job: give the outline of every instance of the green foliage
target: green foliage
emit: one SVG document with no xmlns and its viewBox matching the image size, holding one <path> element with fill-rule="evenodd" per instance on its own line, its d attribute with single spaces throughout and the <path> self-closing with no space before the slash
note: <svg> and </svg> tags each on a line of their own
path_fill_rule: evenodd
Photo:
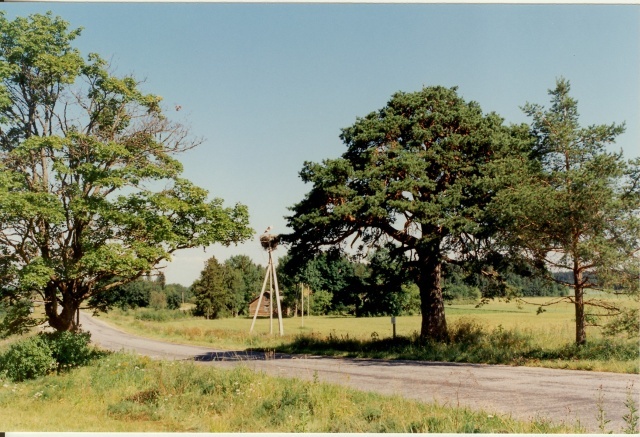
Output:
<svg viewBox="0 0 640 437">
<path fill-rule="evenodd" d="M 615 336 L 624 333 L 630 338 L 638 338 L 640 335 L 640 311 L 637 309 L 622 309 L 620 314 L 604 325 L 603 332 L 606 336 Z"/>
<path fill-rule="evenodd" d="M 222 266 L 215 257 L 211 257 L 206 263 L 204 269 L 201 273 L 199 279 L 195 281 L 192 286 L 192 290 L 195 296 L 195 300 L 196 306 L 194 310 L 194 314 L 204 316 L 208 319 L 222 317 L 230 314 L 229 308 L 232 304 L 232 297 L 233 297 L 225 285 L 224 271 Z"/>
<path fill-rule="evenodd" d="M 182 166 L 175 156 L 199 144 L 184 127 L 167 119 L 160 107 L 160 97 L 142 92 L 135 77 L 113 77 L 106 62 L 95 53 L 83 58 L 73 44 L 81 31 L 69 29 L 68 23 L 50 13 L 9 20 L 0 14 L 0 278 L 9 295 L 3 294 L 3 302 L 10 306 L 24 297 L 35 296 L 46 303 L 44 308 L 49 325 L 56 330 L 74 329 L 74 314 L 82 303 L 95 296 L 108 295 L 136 278 L 151 272 L 158 263 L 169 260 L 176 250 L 215 243 L 230 244 L 246 240 L 253 232 L 248 225 L 248 212 L 245 206 L 224 207 L 221 199 L 208 200 L 208 192 L 181 177 Z M 89 303 L 106 306 L 119 300 L 100 296 Z M 29 325 L 29 321 L 14 316 L 14 321 Z M 164 187 L 153 192 L 149 187 Z"/>
<path fill-rule="evenodd" d="M 307 259 L 301 264 L 299 259 L 288 256 L 283 257 L 280 261 L 278 268 L 279 282 L 293 300 L 300 300 L 300 283 L 304 283 L 312 292 L 311 302 L 313 314 L 359 314 L 360 296 L 363 292 L 363 276 L 365 275 L 359 265 L 336 251 L 330 251 L 318 255 L 311 259 Z M 290 300 L 286 303 L 291 307 L 297 303 Z"/>
<path fill-rule="evenodd" d="M 487 255 L 472 242 L 489 241 L 500 225 L 486 216 L 487 208 L 496 192 L 493 180 L 509 180 L 511 172 L 496 163 L 506 159 L 517 160 L 528 147 L 527 133 L 520 128 L 507 128 L 496 114 L 483 114 L 477 102 L 465 102 L 454 88 L 426 87 L 416 93 L 395 93 L 384 108 L 357 119 L 353 126 L 343 129 L 341 136 L 347 149 L 341 158 L 328 160 L 321 163 L 305 163 L 300 175 L 303 180 L 313 186 L 302 201 L 293 206 L 288 222 L 293 233 L 282 238 L 292 244 L 291 253 L 293 258 L 307 259 L 323 247 L 344 248 L 348 239 L 353 239 L 350 245 L 363 254 L 369 248 L 394 244 L 394 257 L 421 291 L 423 323 L 420 334 L 426 338 L 444 338 L 447 334 L 441 285 L 441 272 L 449 253 L 457 253 L 462 258 L 484 259 Z"/>
<path fill-rule="evenodd" d="M 532 120 L 531 135 L 535 142 L 532 152 L 534 166 L 525 166 L 517 174 L 520 180 L 500 187 L 495 204 L 500 216 L 504 218 L 505 239 L 503 243 L 514 253 L 526 256 L 526 260 L 534 269 L 552 279 L 559 280 L 572 288 L 576 312 L 576 344 L 586 343 L 586 325 L 599 324 L 598 319 L 601 315 L 611 316 L 618 313 L 619 307 L 602 308 L 594 301 L 597 311 L 587 312 L 590 303 L 583 297 L 586 288 L 637 294 L 639 290 L 637 254 L 640 237 L 640 219 L 636 213 L 640 207 L 639 160 L 625 162 L 621 152 L 611 152 L 606 149 L 624 130 L 624 124 L 580 126 L 577 101 L 571 97 L 569 80 L 557 79 L 555 88 L 549 91 L 552 105 L 547 109 L 537 104 L 527 104 L 522 109 Z M 549 270 L 571 271 L 571 276 L 564 282 L 560 276 L 553 277 Z"/>
<path fill-rule="evenodd" d="M 248 305 L 251 300 L 259 295 L 266 272 L 262 267 L 252 262 L 247 255 L 239 255 L 230 258 L 221 265 L 214 256 L 207 261 L 199 279 L 194 282 L 191 289 L 195 297 L 195 314 L 211 318 L 244 315 L 248 314 Z"/>
<path fill-rule="evenodd" d="M 368 265 L 368 274 L 363 281 L 362 288 L 361 303 L 358 310 L 359 315 L 375 316 L 380 315 L 400 315 L 404 313 L 410 298 L 403 286 L 410 282 L 409 276 L 403 265 L 403 260 L 393 256 L 393 247 L 377 249 L 370 258 Z"/>
<path fill-rule="evenodd" d="M 191 298 L 192 294 L 188 288 L 178 284 L 171 284 L 163 285 L 164 275 L 159 275 L 154 278 L 145 276 L 123 285 L 116 287 L 108 292 L 93 296 L 89 301 L 90 306 L 107 313 L 113 307 L 125 310 L 151 306 L 160 309 L 165 307 L 169 309 L 179 309 L 182 302 L 183 294 L 186 300 Z"/>
<path fill-rule="evenodd" d="M 35 336 L 12 344 L 6 352 L 0 358 L 0 367 L 7 377 L 14 381 L 22 381 L 43 376 L 56 369 L 57 363 L 53 357 L 53 353 L 44 337 L 40 336 Z"/>
<path fill-rule="evenodd" d="M 167 307 L 169 309 L 179 309 L 182 303 L 182 300 L 184 296 L 185 303 L 190 297 L 189 289 L 186 287 L 179 284 L 168 284 L 163 291 L 166 297 Z"/>
<path fill-rule="evenodd" d="M 640 431 L 640 418 L 638 406 L 638 402 L 636 398 L 633 393 L 633 383 L 632 385 L 627 387 L 627 399 L 625 402 L 625 407 L 627 408 L 627 412 L 623 417 L 626 427 L 623 431 L 624 433 L 637 435 Z"/>
<path fill-rule="evenodd" d="M 156 310 L 162 310 L 167 308 L 167 295 L 160 291 L 151 291 L 149 299 L 149 306 Z"/>
<path fill-rule="evenodd" d="M 94 348 L 90 346 L 90 340 L 91 334 L 88 332 L 79 332 L 77 333 L 65 331 L 40 334 L 51 351 L 51 355 L 57 364 L 58 371 L 88 364 L 90 360 L 98 356 Z"/>
<path fill-rule="evenodd" d="M 137 320 L 151 321 L 158 322 L 164 322 L 172 320 L 178 320 L 187 318 L 191 316 L 189 312 L 173 309 L 163 309 L 159 310 L 155 309 L 142 308 L 134 311 L 134 318 Z"/>
<path fill-rule="evenodd" d="M 310 301 L 311 313 L 315 315 L 321 315 L 326 314 L 331 312 L 333 296 L 331 292 L 324 290 L 318 290 L 313 292 L 311 296 L 309 297 Z"/>
<path fill-rule="evenodd" d="M 61 371 L 88 364 L 93 359 L 102 355 L 90 346 L 90 333 L 83 332 L 77 333 L 62 331 L 64 332 L 42 333 L 13 343 L 0 358 L 0 371 L 4 372 L 9 379 L 19 381 L 41 377 L 53 371 Z"/>
<path fill-rule="evenodd" d="M 464 273 L 460 267 L 449 265 L 445 267 L 443 286 L 443 295 L 446 300 L 450 302 L 456 301 L 460 302 L 477 301 L 481 296 L 480 288 L 475 284 L 469 282 L 469 276 Z"/>
<path fill-rule="evenodd" d="M 359 317 L 366 316 L 412 314 L 419 314 L 419 291 L 410 282 L 405 271 L 400 263 L 392 259 L 389 249 L 382 248 L 375 251 L 366 262 L 357 262 L 336 251 L 322 253 L 303 264 L 288 256 L 282 259 L 280 265 L 280 281 L 294 299 L 287 302 L 289 307 L 296 305 L 300 299 L 299 282 L 312 290 L 311 303 L 314 315 L 331 314 L 352 314 Z"/>
<path fill-rule="evenodd" d="M 254 263 L 247 255 L 237 255 L 229 258 L 222 264 L 225 271 L 225 282 L 228 289 L 233 298 L 230 310 L 233 315 L 248 315 L 248 303 L 254 298 L 259 295 L 266 272 L 263 267 Z"/>
<path fill-rule="evenodd" d="M 41 321 L 32 317 L 33 308 L 31 300 L 23 297 L 14 295 L 9 298 L 0 298 L 0 338 L 6 338 L 12 335 L 19 335 L 27 333 L 33 327 L 38 325 Z"/>
</svg>

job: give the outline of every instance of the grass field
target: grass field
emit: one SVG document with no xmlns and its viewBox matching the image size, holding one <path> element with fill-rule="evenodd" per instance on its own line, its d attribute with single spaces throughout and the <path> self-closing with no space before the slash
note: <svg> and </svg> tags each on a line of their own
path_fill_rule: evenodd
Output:
<svg viewBox="0 0 640 437">
<path fill-rule="evenodd" d="M 102 358 L 91 365 L 58 375 L 51 375 L 27 382 L 17 383 L 0 380 L 0 422 L 3 431 L 20 432 L 319 432 L 349 432 L 372 433 L 376 432 L 501 433 L 571 433 L 584 432 L 577 424 L 554 425 L 544 420 L 526 422 L 514 420 L 507 415 L 432 404 L 424 404 L 399 398 L 361 392 L 329 384 L 271 377 L 240 367 L 233 370 L 224 370 L 187 363 L 159 361 L 127 354 L 117 353 Z"/>
<path fill-rule="evenodd" d="M 114 310 L 107 314 L 100 314 L 101 318 L 118 326 L 137 332 L 172 339 L 185 338 L 195 344 L 208 345 L 214 342 L 224 341 L 231 348 L 254 346 L 258 339 L 263 342 L 265 335 L 269 336 L 271 322 L 272 324 L 274 345 L 281 341 L 278 335 L 278 321 L 275 317 L 272 322 L 267 318 L 258 318 L 252 335 L 248 334 L 253 320 L 249 317 L 243 317 L 208 320 L 201 318 L 193 318 L 168 320 L 161 323 L 136 319 L 136 311 L 124 311 Z M 501 326 L 505 329 L 515 329 L 535 332 L 546 345 L 551 340 L 555 345 L 564 344 L 574 339 L 573 306 L 565 302 L 548 308 L 546 312 L 537 315 L 536 311 L 540 303 L 544 302 L 544 298 L 530 298 L 534 305 L 519 305 L 514 302 L 495 301 L 476 309 L 476 304 L 447 305 L 445 309 L 447 320 L 450 325 L 463 318 L 467 319 L 472 318 L 490 329 Z M 369 339 L 373 336 L 383 338 L 392 336 L 393 330 L 390 317 L 372 317 L 360 318 L 344 316 L 305 316 L 304 319 L 297 317 L 283 319 L 285 339 L 302 334 L 312 334 L 344 336 L 360 339 Z M 421 316 L 397 316 L 396 321 L 396 331 L 398 336 L 409 336 L 420 331 Z M 599 337 L 599 330 L 591 329 L 588 333 L 590 337 Z M 215 336 L 217 332 L 225 335 Z M 147 311 L 142 308 L 139 312 Z"/>
<path fill-rule="evenodd" d="M 312 316 L 285 318 L 283 322 L 285 335 L 278 336 L 278 319 L 258 319 L 253 333 L 249 333 L 251 318 L 246 317 L 212 320 L 197 318 L 171 319 L 168 315 L 162 322 L 153 320 L 158 314 L 146 309 L 140 309 L 135 311 L 114 311 L 101 317 L 105 320 L 130 332 L 174 342 L 182 342 L 228 349 L 245 349 L 249 348 L 274 349 L 290 352 L 320 353 L 347 356 L 375 356 L 385 358 L 412 358 L 405 350 L 395 353 L 373 353 L 361 344 L 353 346 L 354 341 L 364 343 L 384 340 L 392 337 L 391 317 L 360 318 L 333 316 Z M 597 356 L 590 357 L 588 353 L 573 355 L 564 351 L 574 342 L 573 306 L 567 303 L 561 303 L 546 308 L 545 312 L 537 315 L 537 308 L 548 298 L 530 298 L 529 304 L 495 301 L 481 307 L 471 304 L 446 306 L 447 322 L 452 329 L 480 328 L 487 333 L 493 333 L 496 338 L 504 338 L 509 333 L 521 340 L 525 339 L 528 350 L 541 351 L 527 355 L 515 355 L 502 359 L 498 357 L 492 362 L 547 367 L 638 373 L 638 359 L 628 359 L 628 350 L 638 350 L 637 344 L 626 340 L 618 340 L 626 345 L 627 358 L 621 358 L 615 353 L 609 355 L 599 350 Z M 413 338 L 420 329 L 421 316 L 396 317 L 396 332 L 398 337 Z M 464 361 L 487 362 L 486 354 L 474 357 L 454 351 L 448 354 L 422 356 L 418 354 L 413 358 L 435 359 L 451 361 Z M 589 328 L 588 337 L 597 349 L 603 349 L 609 344 L 596 328 Z M 296 350 L 296 343 L 301 337 L 316 339 L 314 349 Z M 326 337 L 334 341 L 332 347 L 320 347 Z M 555 355 L 544 351 L 560 351 Z M 382 343 L 381 347 L 387 349 L 387 343 Z M 270 324 L 274 331 L 270 335 Z"/>
</svg>

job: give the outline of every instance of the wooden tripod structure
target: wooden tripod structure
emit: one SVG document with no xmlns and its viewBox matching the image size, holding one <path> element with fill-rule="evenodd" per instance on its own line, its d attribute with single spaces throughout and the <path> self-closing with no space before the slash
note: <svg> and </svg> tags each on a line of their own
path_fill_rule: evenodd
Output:
<svg viewBox="0 0 640 437">
<path fill-rule="evenodd" d="M 254 327 L 266 288 L 267 282 L 269 283 L 269 289 L 270 303 L 269 307 L 270 319 L 270 334 L 273 334 L 273 304 L 274 288 L 275 290 L 275 297 L 277 308 L 279 324 L 279 332 L 280 336 L 284 335 L 281 305 L 278 283 L 272 254 L 273 249 L 270 245 L 268 248 L 269 259 L 266 274 L 251 325 L 250 332 L 252 332 Z"/>
</svg>

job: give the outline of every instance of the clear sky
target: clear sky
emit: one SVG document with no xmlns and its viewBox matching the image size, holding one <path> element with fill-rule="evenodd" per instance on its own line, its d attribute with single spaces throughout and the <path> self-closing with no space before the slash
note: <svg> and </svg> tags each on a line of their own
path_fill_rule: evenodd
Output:
<svg viewBox="0 0 640 437">
<path fill-rule="evenodd" d="M 94 3 L 2 3 L 8 18 L 50 11 L 84 30 L 76 45 L 84 55 L 95 51 L 111 61 L 116 73 L 146 79 L 143 90 L 163 96 L 170 117 L 189 125 L 194 136 L 205 138 L 202 146 L 183 155 L 184 175 L 230 205 L 239 202 L 248 205 L 255 237 L 245 244 L 229 248 L 218 245 L 179 252 L 165 271 L 167 281 L 191 285 L 211 255 L 222 261 L 235 254 L 246 254 L 264 266 L 268 258 L 257 238 L 269 224 L 278 233 L 284 233 L 288 207 L 301 200 L 309 188 L 297 176 L 305 160 L 314 161 L 341 156 L 345 148 L 339 139 L 340 129 L 351 125 L 356 119 L 384 106 L 394 91 L 416 91 L 430 85 L 457 86 L 464 99 L 478 101 L 485 112 L 496 111 L 510 124 L 528 121 L 519 107 L 528 102 L 548 105 L 548 91 L 560 75 L 570 80 L 574 97 L 578 99 L 582 125 L 626 122 L 627 132 L 619 137 L 616 148 L 623 148 L 626 157 L 640 156 L 640 5 L 607 6 L 603 5 L 343 4 Z"/>
</svg>

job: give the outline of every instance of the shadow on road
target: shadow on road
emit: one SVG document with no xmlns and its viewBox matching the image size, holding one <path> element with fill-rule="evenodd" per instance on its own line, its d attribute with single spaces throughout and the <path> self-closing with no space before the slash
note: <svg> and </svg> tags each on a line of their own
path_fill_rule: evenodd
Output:
<svg viewBox="0 0 640 437">
<path fill-rule="evenodd" d="M 213 361 L 229 361 L 233 362 L 254 360 L 252 361 L 263 361 L 276 359 L 293 358 L 289 355 L 278 354 L 268 351 L 262 352 L 250 351 L 212 351 L 192 357 L 193 361 L 202 361 L 206 362 Z"/>
<path fill-rule="evenodd" d="M 251 361 L 261 361 L 285 359 L 289 360 L 293 359 L 306 360 L 343 360 L 359 366 L 398 367 L 410 365 L 414 366 L 433 367 L 460 367 L 471 368 L 487 367 L 486 364 L 455 363 L 401 360 L 368 359 L 362 358 L 346 358 L 316 355 L 298 354 L 290 354 L 276 353 L 272 351 L 210 351 L 190 358 L 195 361 L 205 362 L 218 361 L 232 362 Z"/>
</svg>

